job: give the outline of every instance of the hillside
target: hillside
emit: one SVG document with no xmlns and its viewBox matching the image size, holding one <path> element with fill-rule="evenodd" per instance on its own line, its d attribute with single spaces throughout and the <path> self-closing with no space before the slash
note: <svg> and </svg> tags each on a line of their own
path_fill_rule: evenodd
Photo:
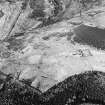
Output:
<svg viewBox="0 0 105 105">
<path fill-rule="evenodd" d="M 105 0 L 87 0 L 89 1 L 83 0 L 1 0 L 0 3 L 0 73 L 0 87 L 1 89 L 4 82 L 10 73 L 14 82 L 20 81 L 26 84 L 37 89 L 44 94 L 48 92 L 48 90 L 53 88 L 56 84 L 59 88 L 59 84 L 66 80 L 66 79 L 75 75 L 80 75 L 83 73 L 90 71 L 102 72 L 103 74 L 105 71 L 105 58 L 104 60 L 105 54 L 105 36 L 104 38 L 105 30 Z M 19 82 L 19 87 L 21 83 Z"/>
</svg>

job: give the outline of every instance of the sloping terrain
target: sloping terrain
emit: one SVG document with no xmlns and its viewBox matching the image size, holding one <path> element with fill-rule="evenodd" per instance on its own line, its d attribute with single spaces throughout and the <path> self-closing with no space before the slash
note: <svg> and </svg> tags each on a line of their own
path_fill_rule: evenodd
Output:
<svg viewBox="0 0 105 105">
<path fill-rule="evenodd" d="M 61 85 L 65 79 L 69 77 L 72 78 L 75 74 L 80 75 L 85 72 L 92 71 L 98 71 L 105 72 L 105 61 L 104 56 L 105 58 L 104 44 L 101 44 L 102 46 L 98 48 L 94 45 L 86 43 L 82 43 L 83 40 L 81 36 L 81 32 L 86 40 L 89 36 L 92 40 L 97 42 L 99 38 L 98 35 L 101 36 L 99 43 L 104 43 L 104 33 L 105 23 L 104 19 L 105 15 L 105 6 L 103 0 L 101 4 L 98 0 L 96 0 L 95 4 L 92 0 L 88 4 L 85 0 L 85 8 L 77 2 L 79 1 L 65 0 L 61 1 L 56 0 L 52 0 L 49 3 L 48 0 L 43 1 L 37 0 L 24 1 L 20 0 L 8 2 L 5 0 L 0 3 L 0 10 L 1 8 L 0 15 L 1 15 L 0 20 L 0 69 L 1 89 L 5 79 L 8 74 L 12 74 L 13 80 L 13 84 L 19 85 L 19 91 L 20 89 L 20 82 L 22 86 L 22 83 L 28 84 L 29 87 L 33 88 L 40 90 L 41 94 L 50 94 L 48 89 L 51 89 L 51 95 L 54 88 L 59 88 L 59 81 Z M 13 94 L 11 93 L 12 89 L 9 93 L 8 88 L 12 86 L 7 86 L 7 90 L 3 89 L 8 93 L 5 97 L 4 95 L 4 99 L 9 94 Z M 55 102 L 51 105 L 61 105 L 65 105 L 63 103 L 55 104 L 56 101 L 54 97 Z M 73 88 L 77 86 L 72 84 L 78 83 L 77 79 L 76 80 L 77 82 L 71 82 Z M 34 102 L 30 104 L 30 100 L 26 105 L 30 105 L 32 104 L 39 105 Z M 88 30 L 80 26 L 86 26 L 91 28 Z M 99 32 L 94 31 L 94 28 L 99 29 Z M 92 86 L 95 87 L 97 83 L 95 81 Z M 100 85 L 98 83 L 97 87 L 101 89 Z M 53 102 L 49 100 L 48 105 L 52 104 L 49 104 Z M 96 34 L 92 34 L 97 33 L 97 38 L 94 37 Z M 77 37 L 80 41 L 75 40 Z M 101 79 L 101 75 L 97 78 Z M 80 78 L 86 78 L 84 76 Z M 86 82 L 89 80 L 83 80 Z M 64 87 L 66 84 L 64 81 Z M 27 91 L 27 85 L 25 91 Z M 65 94 L 65 88 L 63 94 Z M 105 90 L 102 90 L 101 94 Z M 1 90 L 1 96 L 3 93 Z M 59 95 L 56 97 L 60 98 Z M 28 100 L 27 97 L 26 95 L 26 100 Z M 83 84 L 80 79 L 81 84 Z M 93 92 L 92 97 L 93 97 L 94 93 Z M 47 105 L 46 102 L 45 101 L 45 105 Z M 101 33 L 103 30 L 103 34 Z M 73 89 L 69 91 L 71 92 Z M 102 101 L 104 100 L 102 97 Z M 39 103 L 39 99 L 37 99 Z M 14 103 L 17 105 L 18 103 Z M 94 73 L 91 74 L 94 75 Z"/>
</svg>

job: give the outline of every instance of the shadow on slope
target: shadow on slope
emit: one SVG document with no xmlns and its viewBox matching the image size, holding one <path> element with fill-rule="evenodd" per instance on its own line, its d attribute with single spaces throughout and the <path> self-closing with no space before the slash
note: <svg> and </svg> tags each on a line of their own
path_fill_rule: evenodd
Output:
<svg viewBox="0 0 105 105">
<path fill-rule="evenodd" d="M 87 44 L 100 49 L 104 50 L 105 48 L 105 29 L 100 29 L 96 27 L 92 27 L 84 25 L 80 25 L 80 26 L 74 29 L 74 31 L 76 35 L 76 37 L 74 39 L 76 42 L 84 44 Z"/>
</svg>

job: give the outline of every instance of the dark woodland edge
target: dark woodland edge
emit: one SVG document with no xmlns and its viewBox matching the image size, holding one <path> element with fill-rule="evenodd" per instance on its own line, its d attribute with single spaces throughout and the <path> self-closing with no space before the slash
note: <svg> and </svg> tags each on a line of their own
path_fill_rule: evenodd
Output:
<svg viewBox="0 0 105 105">
<path fill-rule="evenodd" d="M 97 104 L 102 104 L 104 105 L 105 99 L 105 73 L 98 71 L 87 71 L 89 72 L 82 73 L 77 75 L 71 76 L 58 84 L 54 86 L 48 90 L 44 93 L 42 93 L 38 90 L 24 83 L 19 81 L 20 80 L 8 79 L 7 83 L 6 81 L 4 82 L 2 81 L 1 83 L 2 87 L 0 90 L 0 105 L 77 105 L 81 103 L 87 103 L 85 102 Z"/>
</svg>

